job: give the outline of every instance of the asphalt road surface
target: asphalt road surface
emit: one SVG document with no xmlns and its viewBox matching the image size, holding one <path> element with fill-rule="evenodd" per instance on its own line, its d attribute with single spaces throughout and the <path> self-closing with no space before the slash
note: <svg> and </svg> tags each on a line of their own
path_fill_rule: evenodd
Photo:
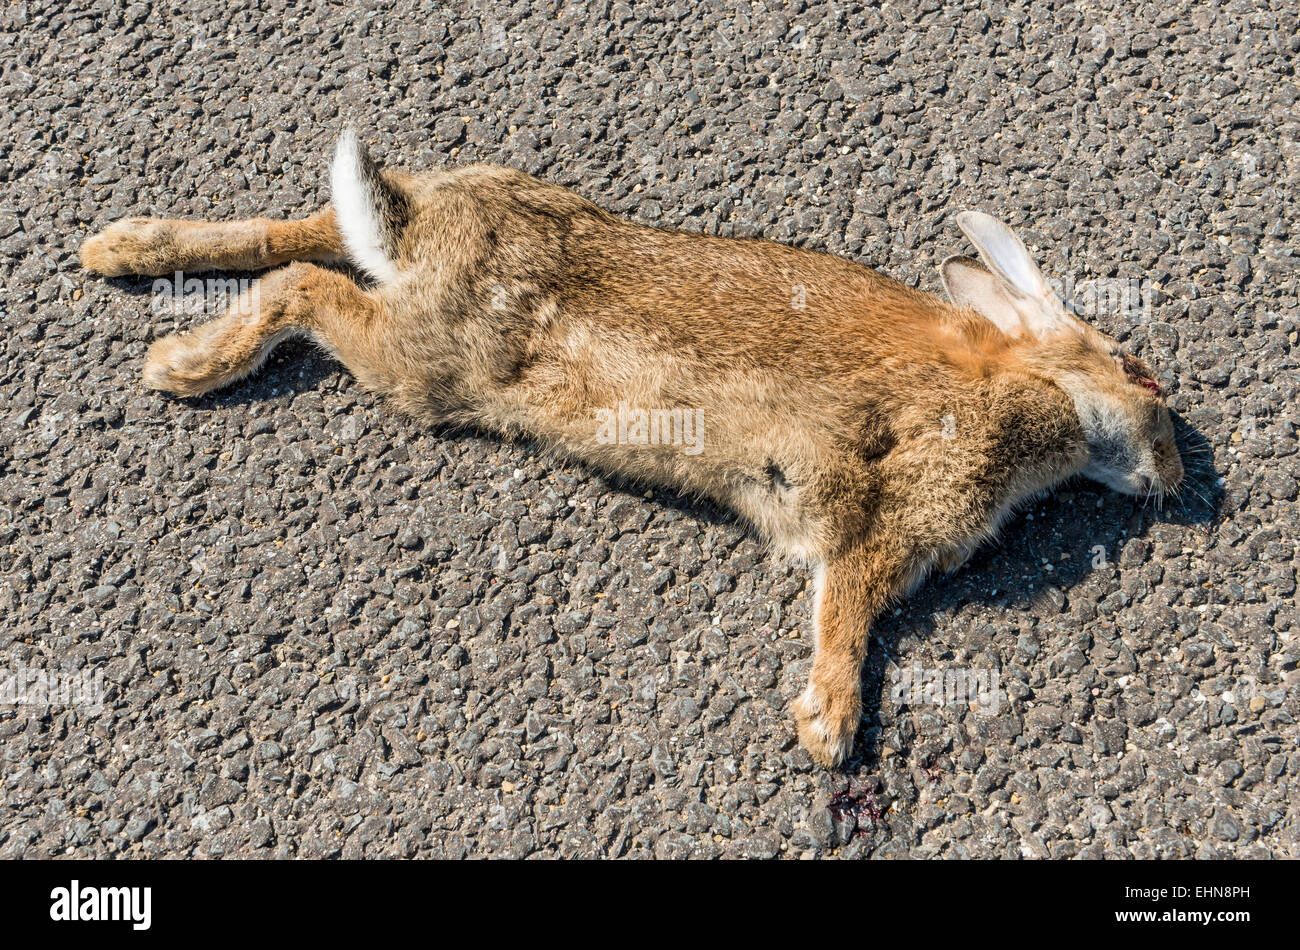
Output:
<svg viewBox="0 0 1300 950">
<path fill-rule="evenodd" d="M 0 856 L 601 856 L 1300 857 L 1296 570 L 1297 222 L 1297 13 L 1291 3 L 1001 4 L 894 1 L 876 12 L 851 3 L 405 3 L 372 14 L 355 5 L 191 1 L 158 5 L 44 0 L 0 8 L 0 307 L 0 667 L 35 681 L 102 683 L 103 701 L 0 704 Z M 878 623 L 865 673 L 867 714 L 847 768 L 823 771 L 798 747 L 788 709 L 810 666 L 809 575 L 778 560 L 719 510 L 604 480 L 521 445 L 420 427 L 365 395 L 337 363 L 301 344 L 284 345 L 256 379 L 190 402 L 145 391 L 138 376 L 148 342 L 194 320 L 149 279 L 98 280 L 79 269 L 75 252 L 86 234 L 126 214 L 216 218 L 305 215 L 325 200 L 331 143 L 350 123 L 383 161 L 427 170 L 477 160 L 511 165 L 567 186 L 640 223 L 773 239 L 845 255 L 937 292 L 936 262 L 964 247 L 952 215 L 973 206 L 1008 220 L 1093 319 L 1157 368 L 1182 419 L 1193 485 L 1161 510 L 1082 481 L 1029 508 L 952 579 L 934 580 Z M 987 694 L 899 694 L 898 683 L 954 674 L 985 683 Z M 1133 301 L 1095 288 L 1138 288 Z"/>
</svg>

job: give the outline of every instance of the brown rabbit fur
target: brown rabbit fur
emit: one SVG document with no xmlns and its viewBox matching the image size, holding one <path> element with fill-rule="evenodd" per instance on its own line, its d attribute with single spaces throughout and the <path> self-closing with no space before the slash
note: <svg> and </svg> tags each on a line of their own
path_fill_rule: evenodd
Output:
<svg viewBox="0 0 1300 950">
<path fill-rule="evenodd" d="M 741 515 L 780 552 L 805 558 L 816 567 L 816 652 L 807 689 L 793 705 L 801 741 L 819 763 L 834 765 L 849 755 L 860 718 L 860 673 L 874 616 L 935 566 L 953 570 L 1023 501 L 1080 472 L 1132 493 L 1167 492 L 1183 477 L 1169 416 L 1151 370 L 1066 312 L 1011 231 L 984 214 L 957 218 L 985 261 L 951 258 L 942 268 L 952 304 L 843 259 L 757 240 L 736 240 L 644 227 L 617 218 L 570 191 L 505 168 L 473 166 L 420 177 L 379 170 L 349 132 L 340 142 L 333 169 L 334 205 L 303 221 L 256 220 L 223 224 L 128 218 L 87 240 L 80 253 L 85 267 L 109 275 L 265 267 L 292 261 L 350 261 L 373 278 L 366 287 L 338 271 L 300 262 L 271 273 L 225 317 L 154 343 L 143 371 L 147 386 L 186 396 L 209 392 L 255 371 L 278 340 L 304 334 L 330 350 L 359 380 L 419 419 L 464 424 L 533 439 L 608 472 L 712 498 Z M 598 416 L 621 405 L 701 411 L 703 451 L 688 455 L 680 445 L 598 439 Z"/>
</svg>

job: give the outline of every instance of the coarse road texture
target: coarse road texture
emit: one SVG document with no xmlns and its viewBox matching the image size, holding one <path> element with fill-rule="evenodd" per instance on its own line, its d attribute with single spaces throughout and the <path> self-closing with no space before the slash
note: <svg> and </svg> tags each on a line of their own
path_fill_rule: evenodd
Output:
<svg viewBox="0 0 1300 950">
<path fill-rule="evenodd" d="M 0 8 L 2 339 L 0 355 L 0 665 L 14 672 L 103 674 L 104 705 L 0 706 L 0 856 L 1184 856 L 1300 856 L 1296 438 L 1297 12 L 1289 3 L 1013 4 L 896 0 L 876 12 L 851 3 L 401 3 L 381 14 L 335 4 L 44 2 Z M 1193 490 L 1161 511 L 1081 481 L 1028 509 L 953 579 L 932 580 L 873 631 L 865 721 L 849 766 L 828 773 L 798 747 L 787 706 L 803 685 L 811 654 L 808 572 L 776 560 L 722 512 L 664 493 L 646 493 L 492 438 L 424 429 L 365 395 L 338 365 L 302 344 L 285 345 L 259 376 L 206 399 L 174 400 L 141 388 L 141 358 L 152 339 L 201 318 L 175 312 L 149 279 L 100 280 L 78 269 L 76 251 L 86 234 L 126 214 L 216 218 L 307 214 L 327 198 L 329 150 L 350 123 L 383 161 L 429 170 L 474 160 L 507 164 L 565 185 L 638 222 L 729 235 L 757 235 L 855 258 L 928 290 L 939 290 L 935 263 L 964 247 L 952 215 L 973 206 L 1007 219 L 1098 323 L 1159 369 L 1196 458 Z M 895 693 L 894 677 L 917 666 L 926 672 L 999 671 L 986 704 Z M 1130 305 L 1095 292 L 1138 287 Z"/>
</svg>

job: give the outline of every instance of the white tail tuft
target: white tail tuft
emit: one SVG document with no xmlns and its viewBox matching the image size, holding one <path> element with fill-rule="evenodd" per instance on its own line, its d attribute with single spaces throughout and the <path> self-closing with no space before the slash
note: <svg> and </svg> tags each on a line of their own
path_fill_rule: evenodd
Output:
<svg viewBox="0 0 1300 950">
<path fill-rule="evenodd" d="M 388 282 L 396 277 L 396 269 L 387 249 L 384 220 L 377 189 L 384 187 L 376 178 L 375 171 L 352 129 L 346 129 L 338 141 L 331 170 L 331 192 L 339 230 L 351 261 L 378 282 Z"/>
</svg>

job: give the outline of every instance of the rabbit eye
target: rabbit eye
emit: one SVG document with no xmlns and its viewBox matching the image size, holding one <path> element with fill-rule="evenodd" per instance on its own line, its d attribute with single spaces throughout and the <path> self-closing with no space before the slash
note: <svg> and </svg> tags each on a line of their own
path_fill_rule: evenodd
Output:
<svg viewBox="0 0 1300 950">
<path fill-rule="evenodd" d="M 1161 395 L 1161 388 L 1155 380 L 1153 371 L 1137 358 L 1127 354 L 1122 354 L 1121 367 L 1130 383 L 1140 386 L 1158 396 Z"/>
</svg>

